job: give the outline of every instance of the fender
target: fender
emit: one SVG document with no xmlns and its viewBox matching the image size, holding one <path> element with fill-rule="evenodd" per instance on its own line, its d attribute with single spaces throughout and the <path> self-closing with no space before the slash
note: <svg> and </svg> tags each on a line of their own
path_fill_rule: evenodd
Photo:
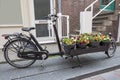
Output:
<svg viewBox="0 0 120 80">
<path fill-rule="evenodd" d="M 2 51 L 4 51 L 5 47 L 12 41 L 18 39 L 16 38 L 12 38 L 12 39 L 7 41 L 3 46 Z"/>
<path fill-rule="evenodd" d="M 4 53 L 5 48 L 7 47 L 9 43 L 15 40 L 22 39 L 30 40 L 30 39 L 23 37 L 25 38 L 17 37 L 15 38 L 13 38 L 7 41 L 3 46 L 2 50 Z"/>
</svg>

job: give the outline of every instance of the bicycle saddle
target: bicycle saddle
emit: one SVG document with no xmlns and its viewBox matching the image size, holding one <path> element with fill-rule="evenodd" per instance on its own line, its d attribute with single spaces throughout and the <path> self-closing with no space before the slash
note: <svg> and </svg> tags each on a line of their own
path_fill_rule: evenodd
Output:
<svg viewBox="0 0 120 80">
<path fill-rule="evenodd" d="M 24 31 L 28 32 L 35 29 L 35 27 L 24 27 L 23 26 L 22 31 Z"/>
</svg>

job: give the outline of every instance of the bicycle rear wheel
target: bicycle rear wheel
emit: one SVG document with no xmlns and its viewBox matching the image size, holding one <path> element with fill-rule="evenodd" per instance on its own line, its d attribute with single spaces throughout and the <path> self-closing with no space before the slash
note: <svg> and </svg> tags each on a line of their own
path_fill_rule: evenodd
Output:
<svg viewBox="0 0 120 80">
<path fill-rule="evenodd" d="M 4 52 L 4 56 L 7 62 L 11 65 L 17 68 L 24 68 L 29 66 L 33 64 L 36 60 L 37 59 L 32 59 L 32 60 L 20 58 L 18 57 L 18 53 L 20 50 L 25 51 L 38 51 L 38 50 L 34 43 L 26 39 L 16 39 L 18 40 L 14 40 L 9 43 L 6 47 Z"/>
</svg>

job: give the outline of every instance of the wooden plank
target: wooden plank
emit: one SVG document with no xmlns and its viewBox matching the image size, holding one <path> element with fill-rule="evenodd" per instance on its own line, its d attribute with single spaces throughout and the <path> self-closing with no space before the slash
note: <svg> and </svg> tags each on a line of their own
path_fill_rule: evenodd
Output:
<svg viewBox="0 0 120 80">
<path fill-rule="evenodd" d="M 71 56 L 75 56 L 83 54 L 91 53 L 96 52 L 107 51 L 108 50 L 108 46 L 99 46 L 97 47 L 93 47 L 82 49 L 72 49 L 70 53 Z"/>
</svg>

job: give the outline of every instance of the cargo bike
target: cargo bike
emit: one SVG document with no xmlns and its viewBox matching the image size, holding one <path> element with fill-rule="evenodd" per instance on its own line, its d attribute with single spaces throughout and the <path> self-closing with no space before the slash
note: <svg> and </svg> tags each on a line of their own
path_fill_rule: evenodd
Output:
<svg viewBox="0 0 120 80">
<path fill-rule="evenodd" d="M 41 44 L 39 44 L 35 37 L 34 37 L 30 31 L 36 29 L 33 27 L 24 27 L 23 26 L 22 31 L 28 32 L 26 33 L 29 33 L 29 36 L 26 35 L 21 33 L 8 34 L 4 34 L 2 35 L 7 41 L 4 45 L 2 50 L 4 53 L 5 60 L 12 66 L 18 68 L 23 68 L 27 67 L 31 65 L 37 60 L 45 60 L 52 56 L 56 56 L 57 55 L 63 57 L 64 55 L 66 60 L 67 58 L 77 56 L 77 57 L 79 60 L 78 55 L 89 53 L 97 52 L 102 51 L 104 51 L 107 56 L 110 57 L 114 56 L 116 48 L 115 40 L 113 39 L 111 35 L 109 35 L 111 39 L 111 41 L 110 42 L 105 44 L 101 46 L 86 48 L 83 49 L 79 48 L 76 47 L 76 42 L 74 45 L 70 45 L 68 46 L 67 44 L 67 46 L 63 44 L 61 44 L 61 40 L 60 42 L 56 26 L 56 22 L 58 17 L 56 16 L 58 15 L 49 15 L 48 18 L 52 20 L 53 26 L 53 27 L 55 34 L 56 39 L 59 51 L 60 52 L 53 53 L 49 53 L 49 51 L 43 48 L 42 48 Z"/>
</svg>

